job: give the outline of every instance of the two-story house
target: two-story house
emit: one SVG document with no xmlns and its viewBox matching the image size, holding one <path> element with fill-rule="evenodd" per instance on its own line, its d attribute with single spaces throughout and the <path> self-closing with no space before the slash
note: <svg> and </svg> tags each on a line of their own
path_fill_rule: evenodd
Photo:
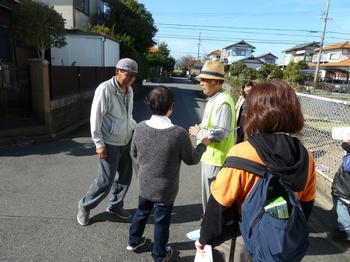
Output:
<svg viewBox="0 0 350 262">
<path fill-rule="evenodd" d="M 224 63 L 228 65 L 232 64 L 232 63 L 245 58 L 251 57 L 255 49 L 256 48 L 243 40 L 241 41 L 223 48 L 223 57 Z"/>
<path fill-rule="evenodd" d="M 297 63 L 300 61 L 304 61 L 308 63 L 312 61 L 312 58 L 315 53 L 315 49 L 321 46 L 319 44 L 318 42 L 309 42 L 311 43 L 306 43 L 297 45 L 293 47 L 283 51 L 285 53 L 284 58 L 284 66 L 288 65 L 291 62 Z"/>
<path fill-rule="evenodd" d="M 221 56 L 223 52 L 223 51 L 218 49 L 218 50 L 213 51 L 208 54 L 207 55 L 207 59 L 211 61 L 221 61 Z"/>
<path fill-rule="evenodd" d="M 271 53 L 266 53 L 268 54 L 265 54 L 257 56 L 251 55 L 250 57 L 246 57 L 241 59 L 239 59 L 235 62 L 238 62 L 239 61 L 244 63 L 247 67 L 255 69 L 259 69 L 265 64 L 276 64 L 277 57 Z"/>
<path fill-rule="evenodd" d="M 65 26 L 66 30 L 65 39 L 67 45 L 61 48 L 51 48 L 51 64 L 55 66 L 85 66 L 108 67 L 115 66 L 120 56 L 119 44 L 116 40 L 97 33 L 89 33 L 81 30 L 89 27 L 91 18 L 96 15 L 103 13 L 104 7 L 103 0 L 39 0 L 53 7 L 65 20 Z"/>
<path fill-rule="evenodd" d="M 90 18 L 96 15 L 103 13 L 104 7 L 103 0 L 39 0 L 44 3 L 50 6 L 53 6 L 56 11 L 61 14 L 65 21 L 65 29 L 82 29 L 87 27 L 89 23 Z"/>
<path fill-rule="evenodd" d="M 264 63 L 269 64 L 276 64 L 276 62 L 278 58 L 278 57 L 274 55 L 271 52 L 257 56 L 254 57 L 256 58 L 263 61 Z"/>
<path fill-rule="evenodd" d="M 320 61 L 320 72 L 321 78 L 326 79 L 348 80 L 350 71 L 350 41 L 346 41 L 344 42 L 339 42 L 328 45 L 322 47 Z M 316 52 L 312 59 L 312 63 L 309 64 L 309 67 L 314 68 L 316 67 L 318 57 L 318 53 L 320 50 L 320 48 L 315 49 Z"/>
</svg>

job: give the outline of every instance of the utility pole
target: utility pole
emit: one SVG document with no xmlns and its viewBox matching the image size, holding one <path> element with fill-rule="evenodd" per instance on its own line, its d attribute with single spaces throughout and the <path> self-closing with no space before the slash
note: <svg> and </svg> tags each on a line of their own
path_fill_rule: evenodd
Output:
<svg viewBox="0 0 350 262">
<path fill-rule="evenodd" d="M 199 62 L 199 58 L 200 48 L 201 37 L 201 33 L 200 31 L 198 41 L 197 56 L 197 62 Z"/>
<path fill-rule="evenodd" d="M 326 30 L 328 17 L 330 2 L 330 0 L 327 0 L 327 5 L 326 9 L 324 13 L 324 22 L 323 31 L 321 37 L 320 48 L 318 53 L 317 62 L 314 78 L 314 82 L 316 86 L 317 84 L 318 76 L 320 64 L 321 55 L 324 41 Z"/>
</svg>

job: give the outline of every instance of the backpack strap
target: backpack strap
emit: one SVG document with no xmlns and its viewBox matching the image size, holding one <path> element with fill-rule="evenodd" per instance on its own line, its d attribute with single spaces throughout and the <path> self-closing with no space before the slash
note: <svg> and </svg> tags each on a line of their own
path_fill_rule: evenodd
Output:
<svg viewBox="0 0 350 262">
<path fill-rule="evenodd" d="M 265 166 L 261 164 L 244 158 L 232 156 L 228 156 L 225 161 L 222 167 L 230 167 L 246 171 L 257 175 L 261 177 L 263 177 L 267 174 L 268 170 L 269 169 Z"/>
</svg>

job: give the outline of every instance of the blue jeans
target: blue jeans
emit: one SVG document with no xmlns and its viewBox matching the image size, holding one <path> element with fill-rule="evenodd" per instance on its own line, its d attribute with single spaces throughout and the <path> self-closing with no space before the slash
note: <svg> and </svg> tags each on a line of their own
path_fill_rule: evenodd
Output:
<svg viewBox="0 0 350 262">
<path fill-rule="evenodd" d="M 97 176 L 94 180 L 85 196 L 80 201 L 80 205 L 85 208 L 90 210 L 96 207 L 108 194 L 112 189 L 112 196 L 109 203 L 109 208 L 123 207 L 123 200 L 126 194 L 130 184 L 132 176 L 132 167 L 130 153 L 130 144 L 123 146 L 106 145 L 107 155 L 107 159 L 98 159 L 98 167 Z"/>
<path fill-rule="evenodd" d="M 350 231 L 350 207 L 344 204 L 338 197 L 334 196 L 333 197 L 334 209 L 335 209 L 337 214 L 337 218 L 338 226 L 337 225 L 338 230 L 343 231 Z"/>
<path fill-rule="evenodd" d="M 169 236 L 169 230 L 171 219 L 171 213 L 173 208 L 173 204 L 168 205 L 166 206 L 160 203 L 154 202 L 143 198 L 139 195 L 139 202 L 138 207 L 132 219 L 129 231 L 129 240 L 128 244 L 132 246 L 137 245 L 140 241 L 143 235 L 145 228 L 147 220 L 152 211 L 152 210 L 155 205 L 154 220 L 154 243 L 152 252 L 152 256 L 156 262 L 161 261 L 166 257 L 166 246 L 168 242 Z"/>
</svg>

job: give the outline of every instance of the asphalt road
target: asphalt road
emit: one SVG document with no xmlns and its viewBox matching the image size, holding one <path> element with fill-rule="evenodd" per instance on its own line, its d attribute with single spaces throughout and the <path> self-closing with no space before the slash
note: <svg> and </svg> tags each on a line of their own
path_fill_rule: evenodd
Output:
<svg viewBox="0 0 350 262">
<path fill-rule="evenodd" d="M 140 261 L 152 261 L 150 254 L 153 236 L 153 216 L 149 221 L 145 232 L 148 242 L 137 254 L 126 250 L 128 231 L 130 221 L 123 221 L 106 213 L 107 199 L 91 212 L 90 224 L 84 228 L 76 222 L 76 216 L 78 201 L 86 191 L 96 174 L 96 158 L 87 125 L 67 137 L 47 143 L 31 145 L 25 147 L 8 149 L 0 151 L 0 261 L 109 261 L 125 262 Z M 183 164 L 181 170 L 180 189 L 173 212 L 169 243 L 175 251 L 173 261 L 193 261 L 195 252 L 193 243 L 184 237 L 187 232 L 198 228 L 201 211 L 200 178 L 199 165 L 189 166 Z M 310 222 L 310 247 L 307 255 L 303 261 L 350 261 L 349 245 L 329 240 L 326 234 L 335 223 L 328 196 L 320 193 Z M 184 79 L 178 79 L 173 83 L 163 83 L 171 88 L 176 94 L 175 111 L 171 117 L 173 122 L 187 128 L 192 124 L 199 123 L 204 107 L 205 101 L 198 86 L 190 84 Z M 125 201 L 125 207 L 133 212 L 137 202 L 137 181 L 134 177 Z M 150 116 L 141 97 L 135 99 L 135 120 L 140 121 Z M 153 84 L 147 84 L 142 93 L 146 93 Z"/>
</svg>

